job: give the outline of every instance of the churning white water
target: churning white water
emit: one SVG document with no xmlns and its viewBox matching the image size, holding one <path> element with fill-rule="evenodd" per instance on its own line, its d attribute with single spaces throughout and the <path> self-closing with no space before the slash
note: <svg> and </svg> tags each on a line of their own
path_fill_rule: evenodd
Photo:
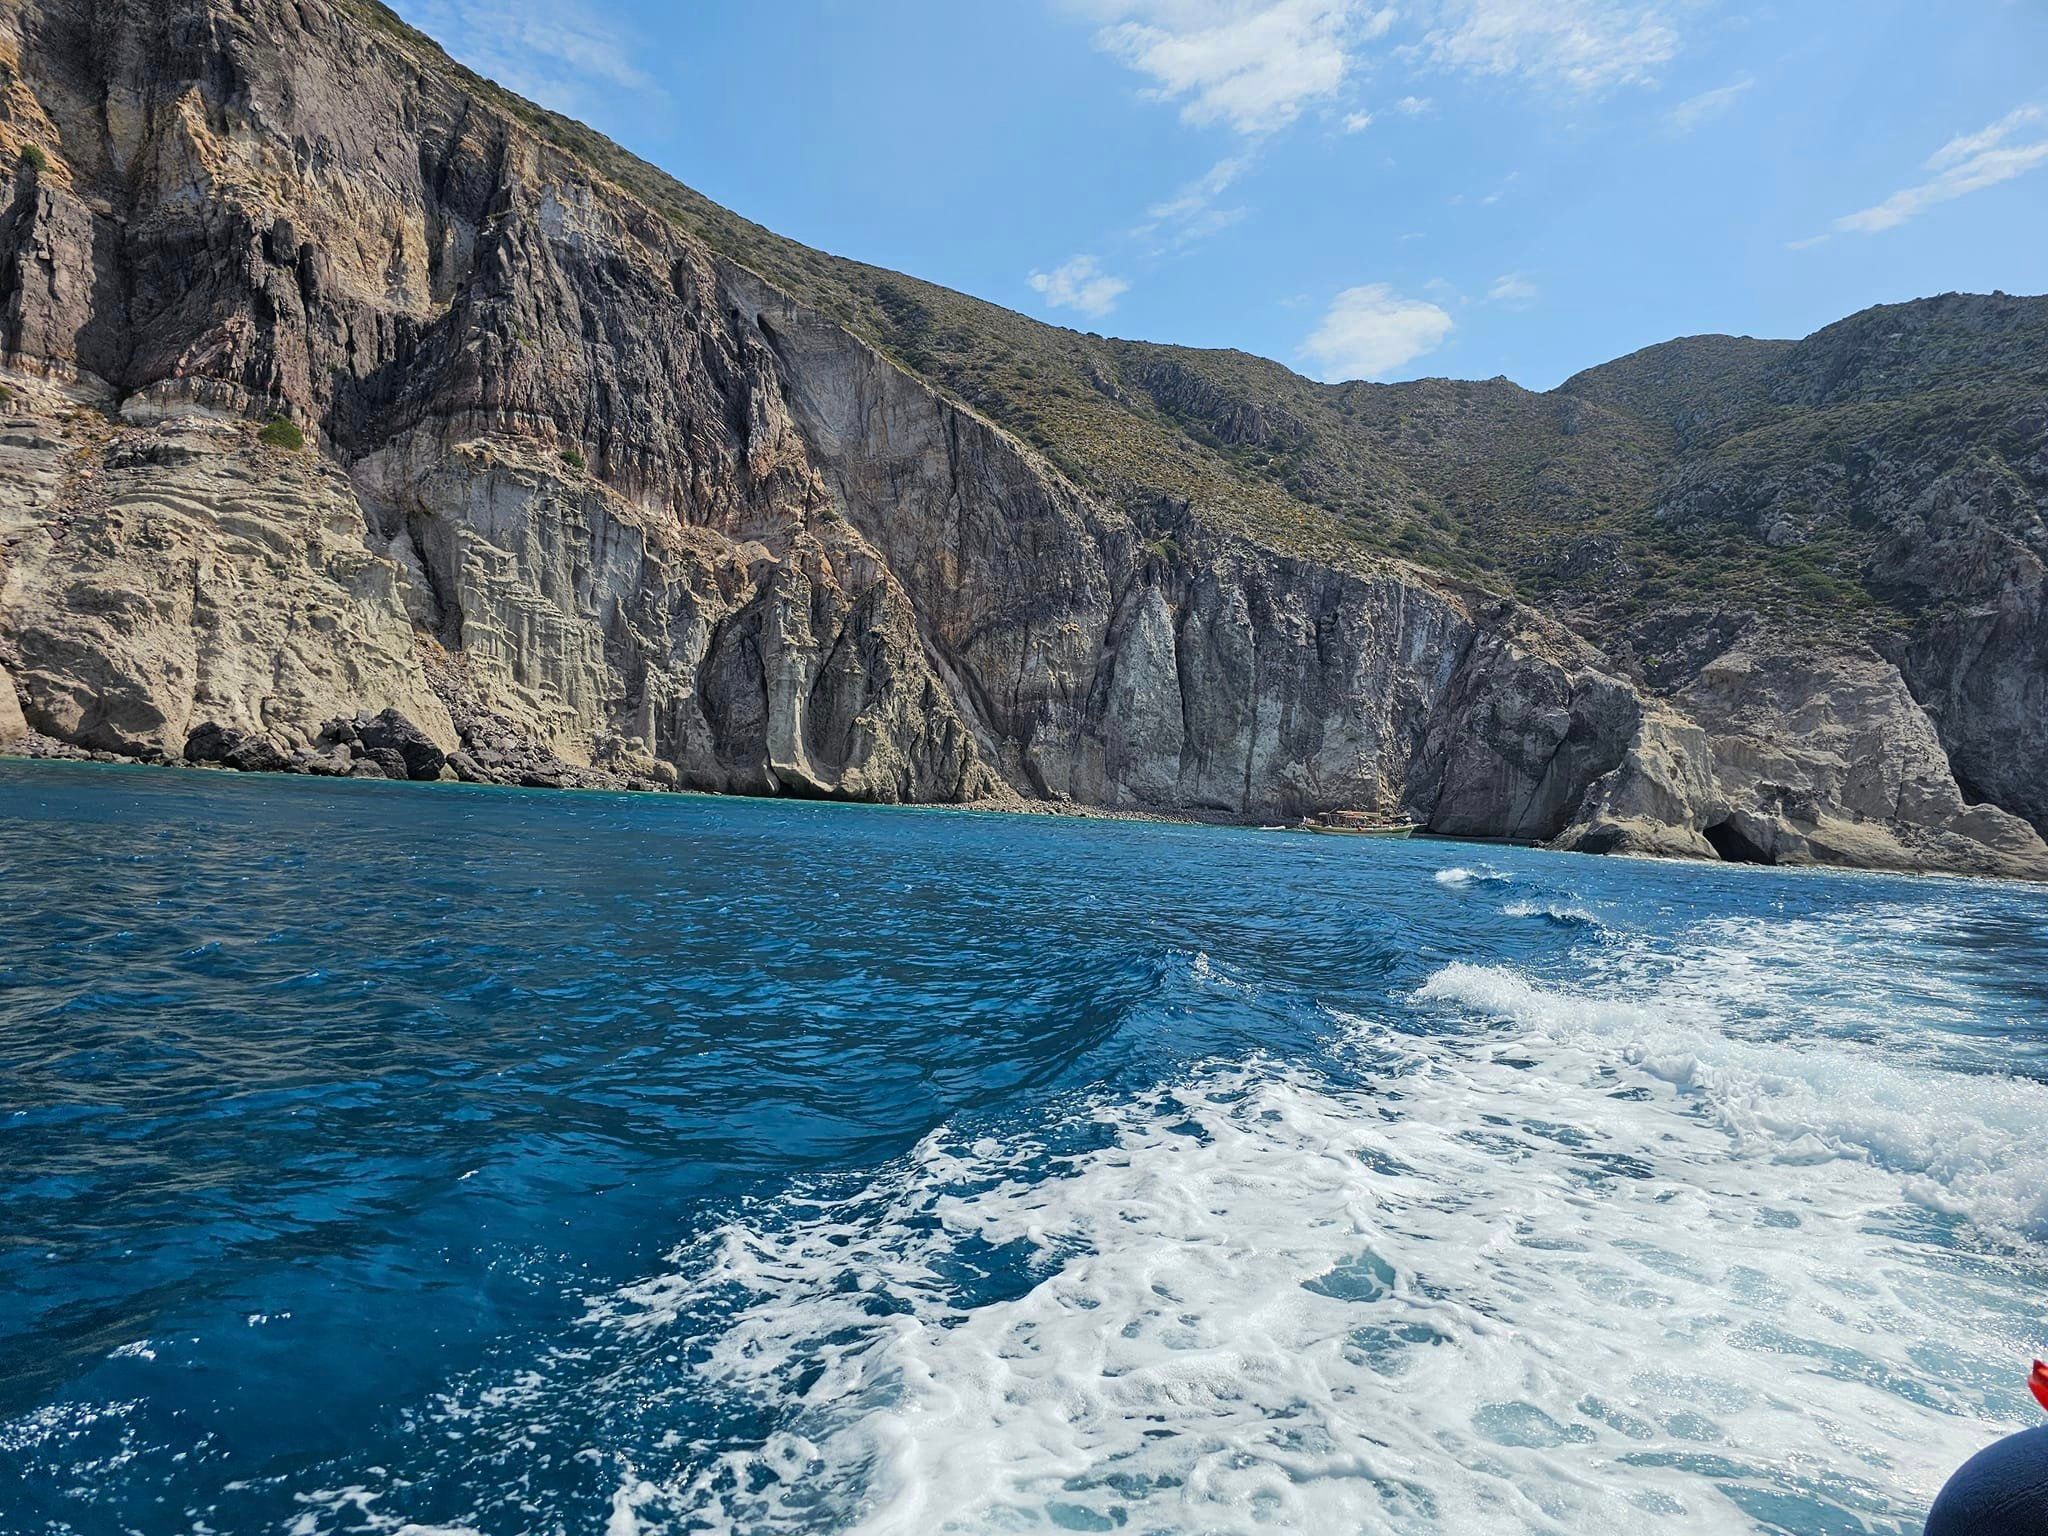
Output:
<svg viewBox="0 0 2048 1536">
<path fill-rule="evenodd" d="M 858 1488 L 847 1523 L 872 1534 L 1055 1528 L 1145 1532 L 1912 1531 L 1945 1473 L 2026 1410 L 2019 1376 L 2048 1329 L 2030 1246 L 2048 1227 L 2048 1089 L 2022 1077 L 1969 1073 L 1856 1037 L 1860 959 L 1824 930 L 1755 919 L 1716 926 L 1683 952 L 1625 943 L 1602 951 L 1572 985 L 1499 964 L 1447 963 L 1381 1015 L 1330 1012 L 1326 1070 L 1269 1058 L 1209 1061 L 1149 1093 L 1076 1102 L 1067 1113 L 1100 1130 L 1084 1151 L 1059 1154 L 1073 1127 L 964 1141 L 943 1131 L 856 1192 L 773 1202 L 676 1255 L 673 1269 L 597 1302 L 594 1321 L 627 1333 L 671 1328 L 725 1300 L 695 1369 L 703 1390 L 782 1406 L 773 1438 L 704 1458 L 684 1484 L 640 1483 L 630 1502 L 651 1521 L 682 1516 L 721 1531 L 812 1529 L 823 1488 Z M 1246 988 L 1227 965 L 1198 954 L 1188 970 L 1198 987 Z M 993 1300 L 981 1293 L 994 1255 L 1022 1265 L 1025 1277 Z M 1506 914 L 1595 925 L 1586 909 L 1521 903 Z"/>
</svg>

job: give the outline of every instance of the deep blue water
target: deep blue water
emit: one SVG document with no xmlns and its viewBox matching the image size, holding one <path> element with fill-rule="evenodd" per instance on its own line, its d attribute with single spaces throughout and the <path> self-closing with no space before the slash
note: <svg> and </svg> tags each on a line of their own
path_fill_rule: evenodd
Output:
<svg viewBox="0 0 2048 1536">
<path fill-rule="evenodd" d="M 703 798 L 576 795 L 0 763 L 0 1531 L 119 1532 L 1078 1530 L 1911 1531 L 1946 1470 L 2002 1429 L 2031 1421 L 2023 1364 L 2048 1338 L 2048 899 L 2022 885 L 1640 863 L 1451 844 Z"/>
</svg>

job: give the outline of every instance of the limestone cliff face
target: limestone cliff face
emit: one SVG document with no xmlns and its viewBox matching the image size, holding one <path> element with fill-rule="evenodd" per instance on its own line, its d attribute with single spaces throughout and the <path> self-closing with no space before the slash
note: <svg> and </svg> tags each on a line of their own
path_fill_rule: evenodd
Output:
<svg viewBox="0 0 2048 1536">
<path fill-rule="evenodd" d="M 1598 674 L 1598 658 L 1522 609 L 1428 582 L 1410 570 L 1365 577 L 1260 549 L 1181 514 L 1154 521 L 1171 532 L 1146 534 L 1127 515 L 1088 500 L 1018 444 L 747 274 L 732 272 L 732 285 L 788 381 L 787 405 L 837 512 L 868 538 L 913 599 L 931 655 L 980 726 L 983 753 L 1021 793 L 1114 807 L 1275 816 L 1349 805 L 1409 811 L 1489 835 L 1549 837 L 1592 772 L 1613 765 L 1629 726 L 1626 711 L 1584 731 L 1587 750 L 1556 763 L 1556 744 L 1522 702 L 1527 690 L 1565 708 L 1588 691 L 1627 692 Z"/>
<path fill-rule="evenodd" d="M 2039 836 L 2025 820 L 1988 805 L 1966 803 L 1932 724 L 1896 668 L 1871 651 L 1795 652 L 1754 636 L 1716 655 L 1643 722 L 1622 764 L 1591 786 L 1560 844 L 1586 850 L 1713 856 L 1743 862 L 1969 870 L 2020 875 L 2040 873 Z"/>
<path fill-rule="evenodd" d="M 1397 562 L 1320 559 L 1245 535 L 1234 521 L 1168 496 L 1086 494 L 1030 447 L 553 145 L 511 104 L 363 8 L 317 0 L 26 0 L 0 16 L 0 163 L 18 166 L 0 228 L 0 665 L 0 682 L 41 741 L 175 759 L 202 725 L 253 734 L 327 772 L 339 721 L 396 709 L 468 775 L 532 782 L 626 782 L 889 801 L 1048 802 L 1258 818 L 1371 806 L 1453 833 L 1675 851 L 2042 872 L 2048 853 L 2023 822 L 1961 799 L 1930 727 L 1889 661 L 1809 666 L 1790 687 L 1761 659 L 1746 682 L 1726 665 L 1672 698 L 1652 698 L 1584 640 L 1519 604 Z M 1854 724 L 1794 771 L 1770 753 L 1837 705 Z M 1911 763 L 1896 772 L 1863 763 L 1904 741 Z"/>
</svg>

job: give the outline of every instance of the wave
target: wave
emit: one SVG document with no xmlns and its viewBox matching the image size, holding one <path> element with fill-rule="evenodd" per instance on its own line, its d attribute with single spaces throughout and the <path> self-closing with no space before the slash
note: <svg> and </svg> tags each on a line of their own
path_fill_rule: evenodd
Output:
<svg viewBox="0 0 2048 1536">
<path fill-rule="evenodd" d="M 1571 928 L 1595 928 L 1604 926 L 1600 918 L 1585 908 L 1567 904 L 1518 901 L 1506 904 L 1502 909 L 1503 915 L 1521 918 L 1540 918 L 1558 927 Z"/>
<path fill-rule="evenodd" d="M 2025 1242 L 2048 1238 L 2048 1087 L 2024 1078 L 1953 1072 L 1931 1064 L 1894 1062 L 1867 1049 L 1825 1040 L 1746 1040 L 1723 1030 L 1711 1006 L 1681 998 L 1649 1006 L 1538 984 L 1510 967 L 1453 963 L 1432 975 L 1417 992 L 1420 999 L 1457 1004 L 1513 1022 L 1523 1031 L 1516 1044 L 1596 1045 L 1648 1076 L 1680 1090 L 1744 1152 L 1807 1165 L 1840 1160 L 1864 1161 L 1897 1175 L 1900 1195 L 1935 1212 L 1966 1219 L 1995 1238 Z"/>
<path fill-rule="evenodd" d="M 1482 865 L 1478 867 L 1455 866 L 1437 870 L 1432 878 L 1439 885 L 1458 887 L 1473 885 L 1498 885 L 1510 883 L 1512 876 L 1491 866 Z"/>
</svg>

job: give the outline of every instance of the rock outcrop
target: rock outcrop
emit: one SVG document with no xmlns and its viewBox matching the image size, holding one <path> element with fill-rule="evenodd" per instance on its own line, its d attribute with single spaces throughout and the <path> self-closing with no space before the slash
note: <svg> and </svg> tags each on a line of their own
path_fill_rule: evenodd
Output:
<svg viewBox="0 0 2048 1536">
<path fill-rule="evenodd" d="M 2025 822 L 1965 799 L 1892 660 L 1724 647 L 1667 685 L 1532 608 L 1463 580 L 1303 534 L 1267 537 L 1239 510 L 1127 480 L 1114 494 L 1080 479 L 835 316 L 712 244 L 635 170 L 571 153 L 559 125 L 459 70 L 386 15 L 350 0 L 147 0 L 112 10 L 77 0 L 26 0 L 0 17 L 17 110 L 0 119 L 0 161 L 18 165 L 0 236 L 0 648 L 38 738 L 96 751 L 318 773 L 551 785 L 614 784 L 903 802 L 1057 803 L 1259 820 L 1350 807 L 1414 816 L 1440 832 L 1643 851 L 2048 873 L 2048 852 Z M 1183 370 L 1154 369 L 1146 388 L 1245 441 L 1309 442 L 1286 407 L 1244 411 Z M 2037 644 L 1982 617 L 1954 646 Z M 1959 679 L 1942 710 L 1979 708 Z"/>
<path fill-rule="evenodd" d="M 284 772 L 290 767 L 290 759 L 265 736 L 222 726 L 216 722 L 208 721 L 197 727 L 187 736 L 182 756 L 189 764 L 216 765 L 242 772 Z"/>
<path fill-rule="evenodd" d="M 1844 864 L 1876 868 L 1958 870 L 2040 877 L 2041 838 L 2024 819 L 1990 805 L 1965 802 L 1928 715 L 1917 705 L 1897 668 L 1871 652 L 1796 653 L 1751 640 L 1713 657 L 1676 693 L 1669 708 L 1646 717 L 1622 764 L 1592 785 L 1558 843 L 1587 851 L 1688 855 L 1767 864 Z"/>
<path fill-rule="evenodd" d="M 362 507 L 338 467 L 266 447 L 241 425 L 187 417 L 128 431 L 46 385 L 24 379 L 16 385 L 16 432 L 0 452 L 0 497 L 13 503 L 0 569 L 0 627 L 36 731 L 77 745 L 133 755 L 152 747 L 177 757 L 192 729 L 207 722 L 270 739 L 280 751 L 311 743 L 326 719 L 363 708 L 396 707 L 450 747 L 456 742 L 446 711 L 427 684 L 401 593 L 404 572 L 373 545 Z"/>
<path fill-rule="evenodd" d="M 12 748 L 26 740 L 30 732 L 25 716 L 22 711 L 12 678 L 4 667 L 0 667 L 0 748 Z"/>
</svg>

